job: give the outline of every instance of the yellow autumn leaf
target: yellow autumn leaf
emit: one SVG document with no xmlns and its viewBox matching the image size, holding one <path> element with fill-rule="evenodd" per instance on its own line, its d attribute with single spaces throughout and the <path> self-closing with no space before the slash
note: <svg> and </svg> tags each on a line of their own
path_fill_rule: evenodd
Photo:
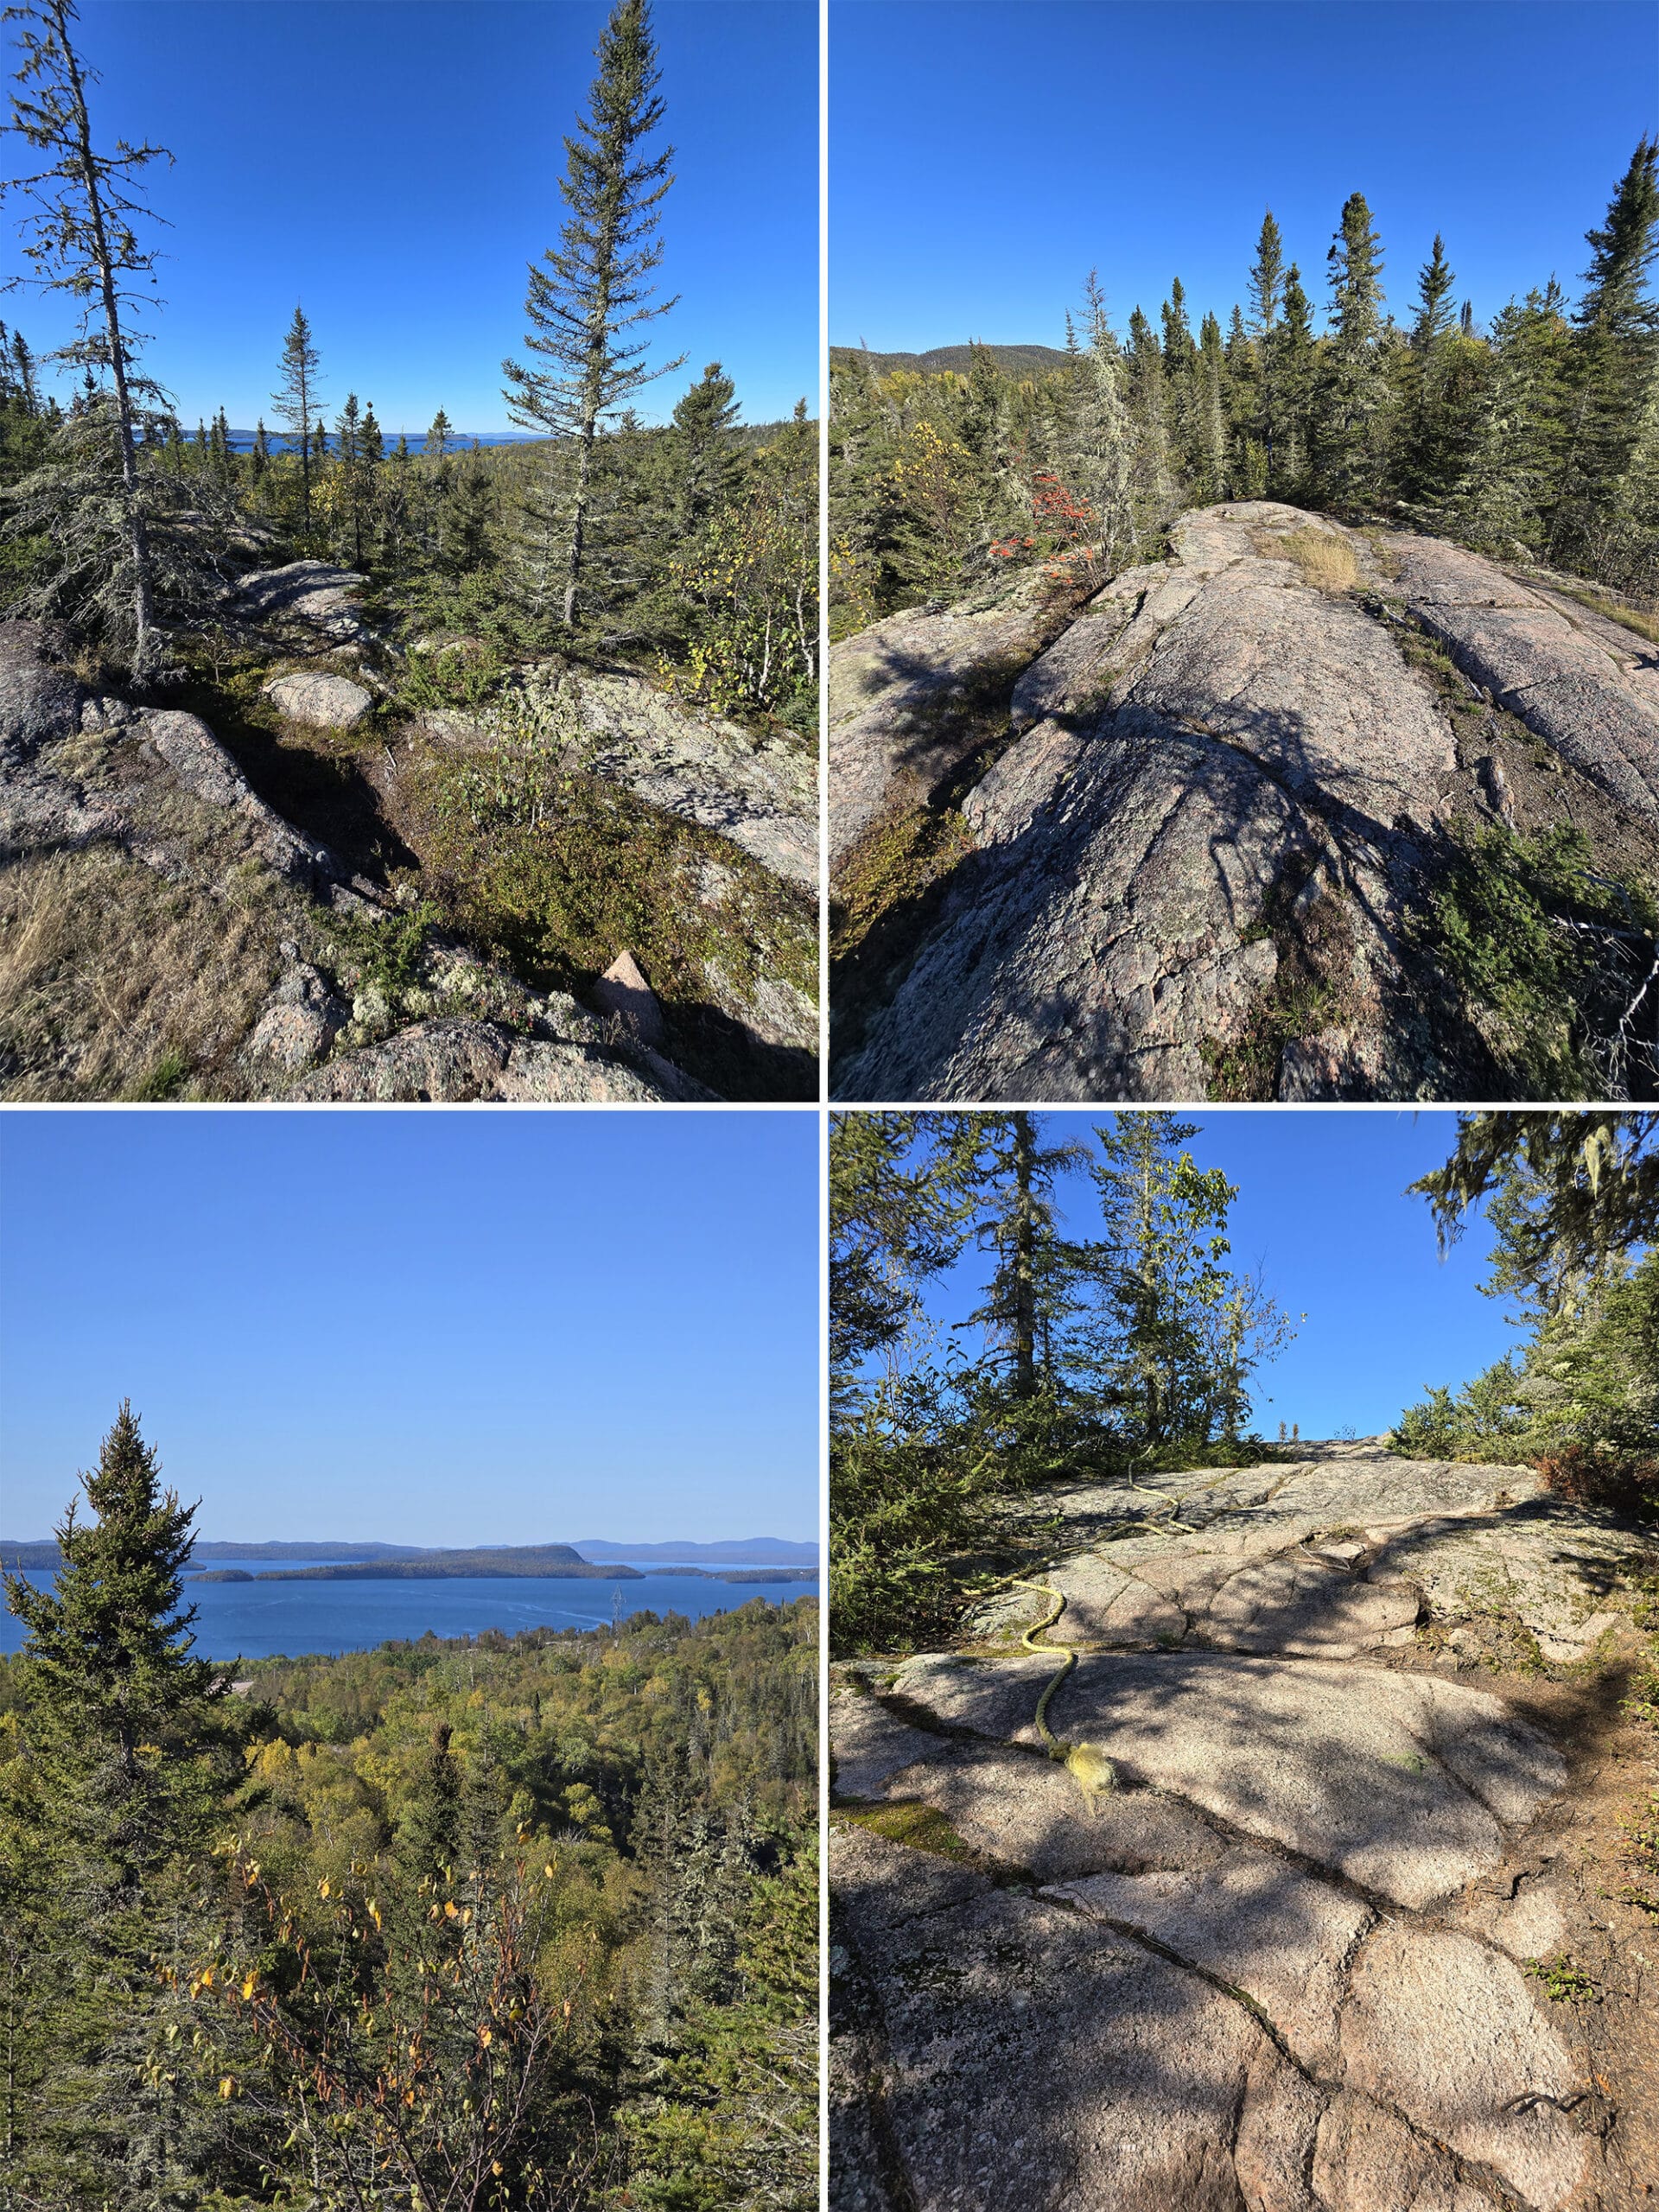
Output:
<svg viewBox="0 0 1659 2212">
<path fill-rule="evenodd" d="M 480 2041 L 481 2045 L 486 2048 L 489 2047 L 493 2040 L 492 2031 L 487 2027 L 482 2027 L 480 2031 Z"/>
<path fill-rule="evenodd" d="M 234 2093 L 234 2082 L 232 2077 L 226 2076 L 220 2079 L 219 2085 L 219 2094 L 221 2099 L 228 2101 Z"/>
<path fill-rule="evenodd" d="M 241 1992 L 244 1999 L 251 1999 L 257 1988 L 258 1978 L 257 1970 L 250 1973 L 244 1981 Z"/>
</svg>

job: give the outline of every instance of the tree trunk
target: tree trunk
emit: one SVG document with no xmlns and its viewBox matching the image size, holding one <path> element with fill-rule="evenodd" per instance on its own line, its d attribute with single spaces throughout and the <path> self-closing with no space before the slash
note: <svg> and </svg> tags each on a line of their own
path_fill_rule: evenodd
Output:
<svg viewBox="0 0 1659 2212">
<path fill-rule="evenodd" d="M 111 368 L 116 398 L 122 471 L 124 522 L 134 569 L 135 675 L 142 681 L 150 674 L 156 656 L 154 596 L 150 556 L 138 488 L 132 407 L 128 385 L 114 273 L 90 130 L 90 121 L 79 66 L 69 37 L 63 0 L 56 0 L 54 16 L 73 97 L 79 164 L 86 199 L 111 354 Z"/>
</svg>

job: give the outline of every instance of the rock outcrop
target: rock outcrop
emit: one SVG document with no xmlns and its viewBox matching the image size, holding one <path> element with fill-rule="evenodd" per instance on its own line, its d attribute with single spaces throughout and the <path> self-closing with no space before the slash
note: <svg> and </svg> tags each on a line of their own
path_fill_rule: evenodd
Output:
<svg viewBox="0 0 1659 2212">
<path fill-rule="evenodd" d="M 359 596 L 368 581 L 364 575 L 314 559 L 303 559 L 276 569 L 246 573 L 225 594 L 226 607 L 232 619 L 262 626 L 293 626 L 342 645 L 359 643 L 372 634 L 359 609 Z"/>
<path fill-rule="evenodd" d="M 1491 1096 L 1491 1081 L 1414 929 L 1445 861 L 1453 821 L 1516 823 L 1516 787 L 1541 787 L 1528 822 L 1581 821 L 1607 849 L 1651 860 L 1659 812 L 1659 650 L 1554 590 L 1534 589 L 1459 549 L 1399 533 L 1363 533 L 1268 502 L 1202 510 L 1173 526 L 1170 560 L 1116 577 L 1072 620 L 1046 613 L 1029 576 L 950 611 L 895 617 L 832 653 L 831 855 L 844 875 L 873 830 L 968 779 L 959 810 L 972 849 L 833 1082 L 845 1099 L 1204 1098 L 1230 1056 L 1262 1059 L 1260 1095 L 1293 1099 Z M 1438 641 L 1503 715 L 1477 745 L 1460 734 L 1442 688 L 1407 652 L 1410 639 Z M 1507 716 L 1531 748 L 1505 763 Z"/>
<path fill-rule="evenodd" d="M 1611 2128 L 1612 2090 L 1534 1967 L 1599 1940 L 1606 1909 L 1559 1827 L 1570 1811 L 1568 1761 L 1547 1729 L 1460 1672 L 1456 1633 L 1535 1635 L 1542 1651 L 1575 1659 L 1618 1643 L 1659 1548 L 1605 1516 L 1563 1506 L 1525 1469 L 1403 1462 L 1371 1443 L 1310 1447 L 1302 1463 L 1059 1490 L 1033 1503 L 1057 1524 L 1055 1563 L 1038 1578 L 1067 1599 L 1051 1640 L 1081 1650 L 1046 1714 L 1061 1740 L 1098 1745 L 1115 1765 L 1115 1786 L 1091 1803 L 1038 1738 L 1035 1706 L 1057 1661 L 1016 1641 L 1046 1600 L 1011 1588 L 986 1603 L 967 1649 L 841 1669 L 832 1696 L 832 2212 L 999 2212 L 1007 2205 L 1150 2212 L 1177 2205 L 1255 2212 L 1586 2212 L 1625 2204 L 1638 2152 Z"/>
<path fill-rule="evenodd" d="M 395 912 L 389 892 L 347 872 L 330 849 L 299 831 L 255 792 L 231 753 L 200 715 L 85 692 L 56 634 L 35 623 L 0 624 L 0 939 L 8 958 L 0 999 L 0 1096 L 35 1098 L 169 1096 L 188 1077 L 207 1096 L 353 1100 L 485 1100 L 599 1103 L 705 1100 L 715 1095 L 664 1057 L 662 1038 L 614 1012 L 590 1013 L 564 993 L 537 994 L 453 942 L 429 944 L 420 985 L 388 994 L 375 979 L 374 939 Z M 361 936 L 356 953 L 342 951 L 342 929 Z"/>
</svg>

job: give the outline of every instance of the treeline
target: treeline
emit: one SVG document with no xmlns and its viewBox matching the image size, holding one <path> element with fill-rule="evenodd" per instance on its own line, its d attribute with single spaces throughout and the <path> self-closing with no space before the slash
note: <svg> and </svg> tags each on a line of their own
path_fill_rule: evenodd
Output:
<svg viewBox="0 0 1659 2212">
<path fill-rule="evenodd" d="M 1202 316 L 1196 335 L 1179 278 L 1154 322 L 1137 306 L 1120 334 L 1092 276 L 1078 319 L 1067 318 L 1067 364 L 1052 374 L 1009 373 L 981 346 L 966 373 L 880 373 L 851 353 L 831 363 L 831 626 L 842 635 L 898 607 L 1031 561 L 1080 561 L 1109 574 L 1161 554 L 1170 519 L 1192 505 L 1265 498 L 1445 535 L 1501 557 L 1536 557 L 1652 603 L 1659 591 L 1659 309 L 1649 282 L 1659 240 L 1659 142 L 1643 140 L 1616 190 L 1603 225 L 1586 232 L 1591 257 L 1575 303 L 1554 276 L 1479 326 L 1437 234 L 1407 318 L 1397 321 L 1384 296 L 1384 249 L 1363 194 L 1349 197 L 1327 255 L 1325 328 L 1270 211 L 1262 222 L 1244 306 Z"/>
<path fill-rule="evenodd" d="M 690 696 L 816 725 L 817 495 L 816 432 L 803 399 L 789 423 L 742 426 L 734 386 L 716 361 L 682 393 L 666 425 L 646 426 L 635 404 L 645 385 L 683 365 L 648 368 L 636 330 L 673 304 L 648 305 L 667 168 L 639 151 L 664 113 L 645 0 L 618 0 L 598 47 L 600 71 L 569 149 L 563 238 L 529 273 L 527 365 L 503 363 L 507 412 L 534 439 L 510 448 L 464 447 L 441 410 L 416 450 L 385 435 L 371 402 L 351 391 L 334 405 L 317 335 L 298 307 L 277 358 L 270 430 L 262 416 L 250 451 L 237 452 L 224 409 L 188 434 L 162 386 L 142 370 L 143 294 L 153 265 L 143 171 L 165 150 L 148 144 L 96 154 L 73 0 L 16 9 L 21 56 L 12 123 L 42 166 L 21 196 L 31 283 L 76 303 L 81 334 L 47 359 L 73 382 L 61 405 L 21 334 L 0 332 L 0 607 L 59 620 L 143 683 L 175 675 L 218 625 L 225 583 L 257 562 L 327 557 L 368 575 L 395 638 L 435 628 L 491 642 L 512 656 L 626 650 L 654 660 Z"/>
<path fill-rule="evenodd" d="M 1395 1424 L 1394 1447 L 1409 1456 L 1533 1464 L 1560 1494 L 1659 1516 L 1659 1113 L 1479 1115 L 1465 1122 L 1458 1153 L 1446 1168 L 1414 1187 L 1433 1201 L 1443 1242 L 1457 1235 L 1469 1208 L 1481 1204 L 1495 1238 L 1484 1294 L 1507 1301 L 1522 1340 L 1513 1352 L 1460 1388 L 1434 1387 Z"/>
<path fill-rule="evenodd" d="M 91 1516 L 59 1530 L 64 1563 L 50 1591 L 8 1578 L 8 1600 L 29 1631 L 22 1654 L 0 1667 L 0 2026 L 5 2064 L 0 2205 L 8 2211 L 409 2205 L 461 2212 L 810 2207 L 817 2195 L 817 1607 L 756 1602 L 698 1624 L 641 1611 L 610 1632 L 547 1631 L 397 1643 L 339 1657 L 247 1662 L 233 1697 L 225 1671 L 194 1655 L 180 1592 L 194 1514 L 161 1486 L 155 1457 L 124 1407 L 85 1487 Z"/>
<path fill-rule="evenodd" d="M 1129 1476 L 1154 1467 L 1250 1463 L 1272 1453 L 1250 1431 L 1252 1375 L 1288 1342 L 1294 1328 L 1257 1276 L 1231 1269 L 1225 1230 L 1236 1189 L 1219 1169 L 1199 1170 L 1186 1147 L 1197 1128 L 1165 1113 L 1119 1113 L 1094 1130 L 1092 1144 L 1050 1139 L 1047 1116 L 981 1112 L 832 1116 L 830 1144 L 831 1642 L 836 1649 L 898 1649 L 949 1626 L 962 1604 L 973 1562 L 1007 1535 L 996 1501 L 1068 1475 Z M 976 1248 L 988 1256 L 990 1276 L 979 1302 L 946 1325 L 928 1319 L 924 1291 Z M 1088 1176 L 1099 1217 L 1090 1236 L 1065 1235 L 1054 1191 L 1063 1171 Z"/>
</svg>

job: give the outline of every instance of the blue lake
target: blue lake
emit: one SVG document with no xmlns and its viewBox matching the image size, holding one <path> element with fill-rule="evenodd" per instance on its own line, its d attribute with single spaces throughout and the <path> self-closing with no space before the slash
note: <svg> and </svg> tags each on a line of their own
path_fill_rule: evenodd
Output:
<svg viewBox="0 0 1659 2212">
<path fill-rule="evenodd" d="M 758 1597 L 775 1605 L 817 1592 L 817 1580 L 739 1585 L 675 1570 L 671 1562 L 664 1571 L 643 1572 L 640 1580 L 518 1578 L 305 1582 L 200 1583 L 186 1579 L 186 1601 L 197 1606 L 196 1648 L 204 1657 L 224 1660 L 365 1649 L 392 1639 L 416 1639 L 430 1630 L 442 1639 L 496 1629 L 507 1635 L 537 1627 L 591 1629 L 644 1609 L 696 1618 L 739 1607 Z M 23 1626 L 8 1611 L 0 1611 L 0 1651 L 14 1652 L 23 1643 Z M 246 1560 L 233 1564 L 249 1573 L 329 1561 Z M 50 1573 L 29 1572 L 27 1580 L 48 1586 Z"/>
</svg>

